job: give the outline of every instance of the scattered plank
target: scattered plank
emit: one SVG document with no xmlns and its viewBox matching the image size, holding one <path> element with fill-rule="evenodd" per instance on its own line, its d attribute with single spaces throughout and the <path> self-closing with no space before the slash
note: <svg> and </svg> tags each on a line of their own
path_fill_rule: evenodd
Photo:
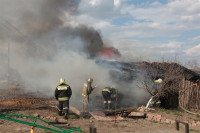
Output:
<svg viewBox="0 0 200 133">
<path fill-rule="evenodd" d="M 70 111 L 71 111 L 77 115 L 80 116 L 81 114 L 81 112 L 76 108 L 72 106 L 69 107 Z"/>
<path fill-rule="evenodd" d="M 127 116 L 132 117 L 144 117 L 145 118 L 146 117 L 146 113 L 142 112 L 132 112 Z"/>
<path fill-rule="evenodd" d="M 88 112 L 90 113 L 93 118 L 94 116 L 94 119 L 101 121 L 115 121 L 115 116 L 104 116 L 106 115 L 102 112 Z M 116 120 L 123 120 L 125 119 L 120 116 L 118 116 L 117 115 Z"/>
</svg>

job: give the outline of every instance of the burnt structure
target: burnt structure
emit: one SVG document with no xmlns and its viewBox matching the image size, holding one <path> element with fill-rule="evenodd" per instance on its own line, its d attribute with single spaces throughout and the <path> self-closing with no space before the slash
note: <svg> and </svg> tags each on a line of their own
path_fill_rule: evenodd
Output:
<svg viewBox="0 0 200 133">
<path fill-rule="evenodd" d="M 200 84 L 199 86 L 200 80 L 200 75 L 197 73 L 180 65 L 176 63 L 165 63 L 167 62 L 160 63 L 156 62 L 150 63 L 145 62 L 145 66 L 148 73 L 148 70 L 154 70 L 154 75 L 151 75 L 153 78 L 160 77 L 164 80 L 161 87 L 159 91 L 159 95 L 161 102 L 161 106 L 167 108 L 172 108 L 181 107 L 187 109 L 199 110 L 200 108 Z"/>
<path fill-rule="evenodd" d="M 110 70 L 109 75 L 110 73 L 111 78 L 116 81 L 131 82 L 135 79 L 139 70 L 139 69 L 136 64 L 137 63 L 131 62 L 124 62 L 114 61 L 100 60 L 96 60 L 96 62 L 97 64 Z"/>
<path fill-rule="evenodd" d="M 131 82 L 136 79 L 139 74 L 145 73 L 145 80 L 151 80 L 152 83 L 156 78 L 161 78 L 163 81 L 160 88 L 158 92 L 159 99 L 161 100 L 161 107 L 168 108 L 174 108 L 181 107 L 187 109 L 199 110 L 200 108 L 200 75 L 197 73 L 177 63 L 159 62 L 151 62 L 153 63 L 145 62 L 125 62 L 113 61 L 98 60 L 96 63 L 109 69 L 110 69 L 110 76 L 117 81 L 126 82 Z"/>
</svg>

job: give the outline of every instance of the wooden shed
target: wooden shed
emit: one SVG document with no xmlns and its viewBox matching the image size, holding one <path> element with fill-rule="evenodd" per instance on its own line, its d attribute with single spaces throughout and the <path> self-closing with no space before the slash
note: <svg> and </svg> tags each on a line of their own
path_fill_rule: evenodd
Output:
<svg viewBox="0 0 200 133">
<path fill-rule="evenodd" d="M 159 95 L 161 102 L 161 106 L 167 108 L 175 108 L 180 107 L 191 110 L 199 110 L 200 108 L 200 75 L 197 73 L 180 65 L 176 63 L 169 63 L 163 62 L 165 63 L 152 62 L 154 63 L 145 63 L 147 67 L 158 71 L 159 76 L 161 72 L 163 76 L 163 81 L 161 89 L 159 91 Z"/>
</svg>

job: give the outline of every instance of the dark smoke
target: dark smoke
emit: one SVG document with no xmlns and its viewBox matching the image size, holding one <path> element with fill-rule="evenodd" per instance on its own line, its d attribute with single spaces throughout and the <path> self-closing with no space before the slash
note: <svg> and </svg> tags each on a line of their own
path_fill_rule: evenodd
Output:
<svg viewBox="0 0 200 133">
<path fill-rule="evenodd" d="M 85 25 L 81 25 L 74 27 L 68 25 L 64 27 L 64 22 L 67 22 L 71 20 L 65 16 L 69 16 L 78 14 L 77 9 L 78 5 L 78 1 L 76 0 L 46 0 L 41 2 L 37 1 L 34 1 L 42 4 L 38 10 L 37 11 L 27 10 L 21 14 L 20 23 L 21 21 L 20 27 L 23 27 L 23 34 L 27 35 L 27 39 L 25 40 L 29 42 L 27 42 L 25 48 L 29 43 L 28 48 L 32 51 L 28 50 L 28 53 L 33 55 L 34 56 L 38 55 L 41 57 L 48 55 L 48 58 L 54 55 L 53 53 L 55 48 L 55 43 L 54 45 L 55 40 L 66 38 L 80 38 L 83 42 L 81 51 L 85 52 L 89 58 L 93 58 L 97 55 L 99 51 L 103 49 L 103 42 L 101 38 L 101 36 L 98 31 L 91 27 L 89 27 Z M 72 45 L 70 44 L 66 44 L 66 49 L 70 49 L 69 45 Z M 52 50 L 48 51 L 48 52 L 45 50 L 47 47 L 51 49 L 52 47 Z M 49 37 L 49 33 L 51 36 L 50 38 L 46 38 L 47 34 Z M 45 40 L 45 42 L 43 38 L 47 39 Z M 62 36 L 63 38 L 60 37 Z M 65 42 L 68 43 L 70 42 Z M 39 47 L 37 46 L 40 45 Z"/>
<path fill-rule="evenodd" d="M 23 13 L 22 18 L 23 25 L 29 34 L 39 37 L 44 34 L 51 32 L 53 30 L 58 28 L 63 25 L 63 21 L 60 19 L 65 16 L 64 12 L 65 13 L 66 12 L 70 15 L 78 13 L 77 12 L 78 3 L 77 0 L 42 0 L 42 3 L 37 0 L 35 2 L 43 4 L 40 7 L 37 12 L 32 12 L 31 10 L 27 10 L 27 11 Z M 65 18 L 66 20 L 69 18 Z"/>
<path fill-rule="evenodd" d="M 92 27 L 80 24 L 73 24 L 73 18 L 77 16 L 79 13 L 77 9 L 79 5 L 79 0 L 18 0 L 16 1 L 0 0 L 0 50 L 0 55 L 5 55 L 0 57 L 0 58 L 4 64 L 0 68 L 0 73 L 5 81 L 7 69 L 7 57 L 10 56 L 10 69 L 10 73 L 14 71 L 18 73 L 17 79 L 23 79 L 23 86 L 25 86 L 26 90 L 33 91 L 45 91 L 41 94 L 52 96 L 55 88 L 59 81 L 59 78 L 64 77 L 69 85 L 71 85 L 73 92 L 72 101 L 81 104 L 81 93 L 84 81 L 85 82 L 89 76 L 94 78 L 94 85 L 99 83 L 99 88 L 95 90 L 101 95 L 101 89 L 106 86 L 117 85 L 119 90 L 128 89 L 131 94 L 140 96 L 144 94 L 143 92 L 133 88 L 133 82 L 126 84 L 121 84 L 121 82 L 118 84 L 110 77 L 108 68 L 102 68 L 92 60 L 99 56 L 102 50 L 107 49 L 106 51 L 113 50 L 120 56 L 120 52 L 111 46 L 105 45 L 99 32 Z M 7 44 L 10 44 L 10 55 L 7 53 Z M 137 103 L 136 99 L 133 104 Z"/>
<path fill-rule="evenodd" d="M 77 31 L 81 31 L 78 33 L 81 37 L 86 43 L 87 44 L 85 49 L 86 51 L 86 52 L 90 53 L 90 56 L 91 58 L 97 56 L 98 52 L 102 50 L 103 48 L 103 42 L 100 35 L 94 28 L 88 27 L 84 25 L 82 25 L 78 27 L 77 30 Z"/>
<path fill-rule="evenodd" d="M 104 48 L 103 40 L 102 40 L 101 36 L 98 31 L 97 32 L 94 28 L 86 26 L 87 25 L 80 25 L 76 27 L 65 27 L 63 28 L 58 31 L 59 37 L 57 37 L 57 39 L 59 38 L 60 39 L 68 37 L 73 39 L 76 38 L 80 38 L 83 44 L 82 43 L 83 47 L 81 50 L 82 51 L 87 54 L 87 55 L 89 58 L 93 58 L 97 56 L 100 51 Z M 66 50 L 69 49 L 70 45 L 69 47 L 67 46 L 66 49 Z M 79 49 L 81 47 L 80 45 Z M 69 44 L 65 44 L 67 45 L 68 45 Z"/>
<path fill-rule="evenodd" d="M 1 16 L 0 20 L 2 24 L 1 26 L 6 25 L 8 30 L 0 33 L 5 35 L 3 36 L 8 36 L 16 42 L 20 43 L 24 50 L 25 54 L 29 54 L 33 57 L 41 57 L 45 59 L 51 59 L 57 51 L 55 50 L 58 46 L 68 50 L 72 47 L 76 47 L 78 49 L 77 51 L 87 54 L 88 58 L 95 58 L 98 54 L 105 46 L 103 42 L 102 38 L 99 32 L 92 27 L 81 24 L 74 26 L 70 24 L 72 15 L 75 18 L 78 13 L 77 9 L 79 4 L 79 0 L 33 0 L 35 1 L 29 0 L 24 0 L 14 1 L 10 3 L 5 0 L 0 0 L 2 7 Z M 72 46 L 68 40 L 69 39 L 80 39 L 82 42 L 82 46 Z M 56 42 L 62 40 L 62 47 L 59 43 L 55 44 Z M 4 7 L 9 7 L 13 9 L 11 11 Z M 11 35 L 10 31 L 14 31 Z M 48 46 L 48 50 L 46 50 Z"/>
</svg>

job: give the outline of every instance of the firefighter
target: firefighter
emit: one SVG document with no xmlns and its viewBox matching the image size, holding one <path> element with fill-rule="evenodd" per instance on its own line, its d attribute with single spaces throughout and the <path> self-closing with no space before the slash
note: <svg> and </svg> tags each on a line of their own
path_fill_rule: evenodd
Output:
<svg viewBox="0 0 200 133">
<path fill-rule="evenodd" d="M 91 78 L 90 77 L 86 83 L 84 83 L 83 91 L 82 89 L 83 104 L 83 112 L 87 111 L 89 102 L 89 96 L 96 86 L 93 88 L 92 85 L 93 79 Z"/>
<path fill-rule="evenodd" d="M 72 94 L 71 88 L 70 86 L 66 84 L 65 79 L 61 78 L 60 79 L 60 84 L 56 87 L 55 92 L 55 96 L 56 100 L 60 101 L 59 102 L 58 109 L 58 113 L 60 116 L 64 114 L 64 118 L 67 119 L 68 119 L 67 114 L 68 116 L 69 108 L 69 100 Z"/>
<path fill-rule="evenodd" d="M 152 99 L 153 103 L 153 107 L 159 107 L 161 103 L 161 102 L 158 95 L 158 90 L 156 89 L 152 91 L 153 97 L 153 101 Z"/>
<path fill-rule="evenodd" d="M 161 102 L 158 95 L 158 88 L 159 90 L 162 84 L 160 83 L 162 83 L 162 79 L 160 78 L 159 78 L 154 81 L 156 86 L 154 86 L 154 88 L 151 93 L 152 95 L 152 96 L 148 102 L 146 106 L 146 108 L 148 108 L 151 107 L 149 108 L 154 107 L 159 107 L 161 103 Z"/>
<path fill-rule="evenodd" d="M 114 102 L 116 99 L 116 89 L 112 86 L 110 87 L 106 87 L 102 90 L 102 94 L 104 101 L 104 109 L 109 109 L 113 108 L 113 106 L 115 102 Z"/>
</svg>

